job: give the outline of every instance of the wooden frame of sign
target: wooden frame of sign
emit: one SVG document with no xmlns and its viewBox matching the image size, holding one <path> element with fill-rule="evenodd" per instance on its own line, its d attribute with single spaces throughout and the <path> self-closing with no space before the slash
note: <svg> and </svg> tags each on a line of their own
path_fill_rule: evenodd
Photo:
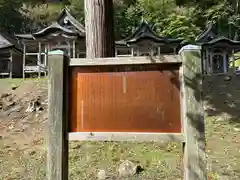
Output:
<svg viewBox="0 0 240 180">
<path fill-rule="evenodd" d="M 53 52 L 49 53 L 49 113 L 49 127 L 47 173 L 47 180 L 68 180 L 68 140 L 121 141 L 139 141 L 143 142 L 150 141 L 165 141 L 170 142 L 172 141 L 184 143 L 184 180 L 206 180 L 205 144 L 204 127 L 204 114 L 202 100 L 202 79 L 201 52 L 198 46 L 189 47 L 189 46 L 180 50 L 180 55 L 153 57 L 134 57 L 87 59 L 70 59 L 60 51 Z M 137 132 L 127 132 L 123 131 L 119 132 L 90 132 L 86 131 L 80 132 L 70 132 L 69 115 L 70 110 L 69 108 L 69 85 L 71 81 L 70 75 L 71 67 L 108 66 L 129 65 L 140 65 L 142 66 L 151 64 L 156 65 L 176 63 L 179 63 L 180 100 L 181 110 L 180 114 L 181 118 L 181 132 L 147 132 L 143 131 Z"/>
</svg>

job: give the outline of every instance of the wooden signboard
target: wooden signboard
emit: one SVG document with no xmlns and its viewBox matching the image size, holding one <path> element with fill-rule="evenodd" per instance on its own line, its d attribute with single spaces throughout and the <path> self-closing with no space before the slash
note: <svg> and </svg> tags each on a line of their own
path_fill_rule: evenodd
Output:
<svg viewBox="0 0 240 180">
<path fill-rule="evenodd" d="M 185 144 L 184 168 L 184 180 L 206 180 L 205 170 L 203 169 L 205 160 L 204 151 L 205 146 L 204 133 L 203 111 L 201 99 L 201 72 L 200 49 L 182 51 L 181 56 L 141 57 L 107 58 L 97 59 L 69 59 L 63 54 L 56 53 L 49 56 L 49 131 L 48 176 L 48 180 L 63 180 L 67 179 L 67 164 L 68 140 L 126 141 L 176 141 Z M 60 163 L 56 165 L 56 161 Z"/>
<path fill-rule="evenodd" d="M 75 67 L 71 68 L 70 90 L 69 105 L 70 109 L 69 114 L 70 132 L 146 132 L 153 133 L 181 133 L 180 101 L 179 90 L 180 87 L 178 71 L 181 63 L 173 63 L 168 65 L 164 64 L 151 65 L 105 66 Z"/>
</svg>

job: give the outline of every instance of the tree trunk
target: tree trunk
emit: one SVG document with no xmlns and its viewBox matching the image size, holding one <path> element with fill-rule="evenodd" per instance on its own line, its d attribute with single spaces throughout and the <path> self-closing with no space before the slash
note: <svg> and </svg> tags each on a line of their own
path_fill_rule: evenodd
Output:
<svg viewBox="0 0 240 180">
<path fill-rule="evenodd" d="M 115 55 L 115 48 L 114 33 L 113 8 L 113 0 L 85 0 L 85 19 L 86 41 L 86 57 L 89 58 L 110 57 L 114 57 Z"/>
</svg>

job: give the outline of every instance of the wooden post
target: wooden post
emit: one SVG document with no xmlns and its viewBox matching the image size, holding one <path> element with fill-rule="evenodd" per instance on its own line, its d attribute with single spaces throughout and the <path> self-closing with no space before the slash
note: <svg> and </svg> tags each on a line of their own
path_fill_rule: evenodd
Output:
<svg viewBox="0 0 240 180">
<path fill-rule="evenodd" d="M 205 74 L 206 68 L 206 57 L 204 51 L 205 50 L 201 50 L 201 56 L 202 66 L 202 70 L 203 76 Z"/>
<path fill-rule="evenodd" d="M 86 0 L 84 1 L 85 7 L 85 18 L 86 40 L 86 56 L 87 58 L 106 57 L 114 57 L 115 55 L 114 29 L 113 16 L 113 0 Z"/>
<path fill-rule="evenodd" d="M 133 58 L 134 54 L 134 47 L 131 47 L 131 55 Z"/>
<path fill-rule="evenodd" d="M 71 57 L 75 58 L 76 56 L 76 42 L 77 41 L 73 40 L 73 56 Z"/>
<path fill-rule="evenodd" d="M 116 46 L 115 48 L 115 57 L 119 56 L 118 55 L 118 52 Z"/>
<path fill-rule="evenodd" d="M 48 44 L 44 44 L 45 51 L 44 49 L 45 53 L 44 54 L 44 67 L 45 69 L 44 74 L 46 78 L 47 75 L 47 69 L 48 55 L 48 47 L 47 49 Z"/>
<path fill-rule="evenodd" d="M 41 52 L 42 52 L 41 48 L 41 44 L 39 41 L 38 46 L 38 59 L 37 57 L 38 61 L 38 78 L 42 77 L 41 76 Z"/>
<path fill-rule="evenodd" d="M 177 53 L 177 50 L 175 46 L 174 48 L 174 55 L 178 54 Z"/>
<path fill-rule="evenodd" d="M 72 57 L 71 54 L 71 45 L 70 40 L 66 40 L 67 45 L 68 53 L 67 55 L 71 58 Z"/>
<path fill-rule="evenodd" d="M 158 50 L 158 55 L 160 58 L 161 52 L 161 47 L 159 45 Z"/>
<path fill-rule="evenodd" d="M 22 68 L 23 72 L 23 76 L 22 74 L 24 80 L 25 76 L 25 71 L 26 57 L 26 45 L 24 41 L 23 44 L 23 70 Z"/>
<path fill-rule="evenodd" d="M 9 57 L 10 65 L 10 70 L 9 68 L 10 72 L 9 77 L 12 78 L 13 70 L 13 53 L 11 48 L 10 53 L 10 59 Z"/>
<path fill-rule="evenodd" d="M 67 80 L 68 58 L 64 55 L 62 51 L 56 51 L 55 53 L 53 52 L 49 53 L 49 60 L 48 64 L 49 72 L 49 81 L 48 79 L 49 87 L 48 93 L 49 103 L 49 133 L 48 143 L 47 166 L 47 180 L 68 180 L 68 140 L 67 142 L 68 134 L 67 111 L 68 104 L 67 106 L 67 87 L 68 85 Z"/>
<path fill-rule="evenodd" d="M 137 45 L 137 49 L 136 47 L 137 51 L 137 56 L 140 56 L 140 49 Z"/>
<path fill-rule="evenodd" d="M 210 74 L 210 57 L 209 50 L 210 49 L 206 48 L 206 70 L 207 74 Z"/>
<path fill-rule="evenodd" d="M 154 56 L 154 47 L 151 47 L 150 50 L 150 56 Z"/>
<path fill-rule="evenodd" d="M 224 50 L 223 55 L 223 66 L 224 70 L 223 68 L 224 72 L 224 73 L 228 73 L 229 67 L 228 69 L 228 64 L 227 60 L 228 62 L 227 55 L 227 51 Z"/>
<path fill-rule="evenodd" d="M 233 62 L 232 66 L 232 70 L 233 68 L 232 72 L 234 75 L 236 71 L 235 62 L 235 52 L 233 48 L 232 53 L 232 64 Z"/>
<path fill-rule="evenodd" d="M 184 180 L 207 180 L 206 170 L 205 147 L 204 121 L 204 114 L 202 98 L 202 74 L 201 55 L 201 51 L 199 46 L 191 46 L 185 47 L 180 52 L 181 59 L 183 64 L 182 67 L 182 97 L 183 123 L 183 129 L 185 137 L 184 164 Z"/>
<path fill-rule="evenodd" d="M 210 50 L 209 52 L 210 54 L 210 65 L 209 63 L 210 67 L 210 72 L 208 73 L 213 74 L 214 70 L 213 61 L 213 56 L 214 58 L 213 53 L 214 52 Z"/>
</svg>

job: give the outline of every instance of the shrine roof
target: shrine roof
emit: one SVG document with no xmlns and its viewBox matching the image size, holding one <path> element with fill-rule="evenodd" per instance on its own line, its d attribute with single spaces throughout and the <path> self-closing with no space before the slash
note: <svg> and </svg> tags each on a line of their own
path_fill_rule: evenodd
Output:
<svg viewBox="0 0 240 180">
<path fill-rule="evenodd" d="M 208 42 L 218 37 L 217 33 L 215 31 L 215 24 L 214 26 L 213 22 L 208 22 L 205 29 L 201 34 L 197 36 L 196 41 L 196 42 L 202 44 L 200 43 Z"/>
<path fill-rule="evenodd" d="M 15 34 L 16 37 L 22 39 L 29 40 L 33 40 L 39 38 L 43 38 L 49 36 L 54 36 L 54 34 L 61 32 L 62 35 L 66 37 L 84 37 L 85 35 L 85 29 L 83 25 L 79 22 L 71 15 L 69 10 L 66 8 L 64 8 L 60 15 L 55 22 L 52 23 L 48 26 L 38 31 L 31 34 Z"/>
<path fill-rule="evenodd" d="M 0 30 L 0 49 L 8 48 L 12 47 L 20 51 L 22 51 L 21 45 L 19 43 L 15 36 L 11 35 L 12 34 L 4 33 L 6 32 Z"/>
<path fill-rule="evenodd" d="M 65 34 L 72 35 L 78 35 L 78 31 L 70 29 L 64 27 L 59 24 L 57 23 L 59 22 L 53 22 L 51 25 L 37 32 L 32 34 L 34 38 L 41 37 L 46 36 L 46 35 L 60 31 L 61 31 Z"/>
<path fill-rule="evenodd" d="M 223 36 L 218 36 L 220 37 L 215 37 L 217 38 L 213 39 L 210 41 L 203 43 L 202 45 L 206 46 L 207 45 L 223 44 L 234 45 L 240 46 L 240 41 L 238 41 L 232 40 L 228 38 Z"/>
<path fill-rule="evenodd" d="M 65 7 L 58 18 L 57 21 L 59 24 L 62 20 L 64 21 L 68 21 L 79 31 L 79 35 L 80 33 L 83 37 L 85 34 L 85 27 L 75 18 L 71 15 L 70 10 L 66 7 Z"/>
<path fill-rule="evenodd" d="M 146 39 L 152 40 L 153 41 L 157 43 L 162 43 L 166 44 L 173 43 L 179 43 L 179 44 L 184 40 L 179 38 L 178 39 L 165 37 L 157 35 L 152 29 L 152 28 L 147 21 L 143 20 L 142 21 L 140 25 L 135 31 L 135 32 L 131 34 L 131 35 L 124 39 L 116 42 L 118 45 L 131 44 L 136 43 L 141 40 Z"/>
</svg>

